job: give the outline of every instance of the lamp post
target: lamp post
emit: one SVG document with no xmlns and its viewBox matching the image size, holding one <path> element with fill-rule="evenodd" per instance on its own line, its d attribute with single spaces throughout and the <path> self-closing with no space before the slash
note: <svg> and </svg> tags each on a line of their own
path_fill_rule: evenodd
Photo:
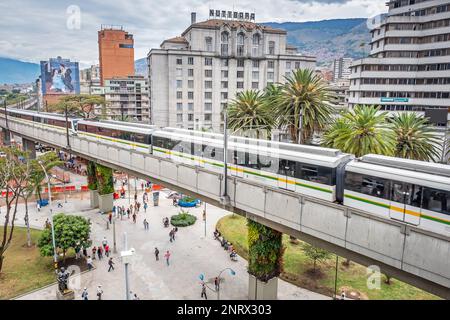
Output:
<svg viewBox="0 0 450 320">
<path fill-rule="evenodd" d="M 228 138 L 227 133 L 228 121 L 227 110 L 227 106 L 225 106 L 223 110 L 224 116 L 224 131 L 223 135 L 224 141 L 224 153 L 223 157 L 224 167 L 224 190 L 221 201 L 223 205 L 228 205 L 230 200 L 228 193 L 228 170 L 227 166 L 228 154 Z"/>
<path fill-rule="evenodd" d="M 229 271 L 232 276 L 236 275 L 236 273 L 233 269 L 229 268 L 224 268 L 226 269 L 221 270 L 218 275 L 217 277 L 218 281 L 218 286 L 217 291 L 215 288 L 214 290 L 208 287 L 205 282 L 204 280 L 205 278 L 204 274 L 200 274 L 199 277 L 199 278 L 207 288 L 217 293 L 217 300 L 220 300 L 220 278 L 221 274 L 225 271 Z"/>
<path fill-rule="evenodd" d="M 336 300 L 337 298 L 337 287 L 338 271 L 338 263 L 339 257 L 340 256 L 336 255 L 336 262 L 335 277 L 335 281 L 334 296 L 333 300 Z"/>
<path fill-rule="evenodd" d="M 50 213 L 51 224 L 52 234 L 52 240 L 54 255 L 53 254 L 54 261 L 54 265 L 56 271 L 58 267 L 58 266 L 56 250 L 56 246 L 55 235 L 53 217 L 52 203 L 51 188 L 50 179 L 45 168 L 42 163 L 42 161 L 38 161 L 39 165 L 41 166 L 43 170 L 47 180 L 48 190 L 49 201 Z"/>
</svg>

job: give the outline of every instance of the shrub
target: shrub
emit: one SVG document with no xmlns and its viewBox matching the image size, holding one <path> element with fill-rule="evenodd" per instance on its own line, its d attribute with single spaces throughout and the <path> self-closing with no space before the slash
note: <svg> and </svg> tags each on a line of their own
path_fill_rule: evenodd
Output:
<svg viewBox="0 0 450 320">
<path fill-rule="evenodd" d="M 195 223 L 197 218 L 186 211 L 181 210 L 179 214 L 177 215 L 173 215 L 171 218 L 171 224 L 176 227 L 186 227 L 194 224 Z"/>
</svg>

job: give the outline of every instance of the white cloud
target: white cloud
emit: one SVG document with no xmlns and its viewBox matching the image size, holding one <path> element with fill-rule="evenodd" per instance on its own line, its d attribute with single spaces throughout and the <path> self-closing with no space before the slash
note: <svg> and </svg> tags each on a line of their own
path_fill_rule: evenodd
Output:
<svg viewBox="0 0 450 320">
<path fill-rule="evenodd" d="M 15 58 L 35 62 L 53 57 L 60 56 L 81 62 L 83 66 L 96 62 L 98 58 L 97 32 L 102 24 L 123 25 L 126 30 L 135 36 L 135 59 L 145 57 L 150 48 L 158 47 L 164 39 L 181 34 L 190 23 L 190 12 L 197 11 L 197 21 L 208 19 L 209 8 L 233 10 L 233 3 L 229 1 L 183 0 L 135 0 L 131 1 L 119 0 L 61 0 L 57 1 L 47 0 L 17 0 L 13 2 L 0 2 L 0 56 Z M 327 19 L 361 17 L 370 17 L 386 11 L 384 0 L 241 0 L 235 9 L 255 12 L 258 22 L 310 21 Z M 67 28 L 67 8 L 72 5 L 80 6 L 81 13 L 81 30 L 71 30 Z"/>
</svg>

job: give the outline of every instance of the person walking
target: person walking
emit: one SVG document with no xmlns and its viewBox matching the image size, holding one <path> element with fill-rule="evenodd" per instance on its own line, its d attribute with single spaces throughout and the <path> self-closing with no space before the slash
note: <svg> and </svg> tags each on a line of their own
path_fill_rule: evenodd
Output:
<svg viewBox="0 0 450 320">
<path fill-rule="evenodd" d="M 108 215 L 109 224 L 113 223 L 112 222 L 112 213 L 111 211 Z"/>
<path fill-rule="evenodd" d="M 115 218 L 116 215 L 116 211 L 117 209 L 115 205 L 114 205 L 112 209 L 112 212 Z"/>
<path fill-rule="evenodd" d="M 110 249 L 108 243 L 105 247 L 105 253 L 106 257 L 109 257 Z"/>
<path fill-rule="evenodd" d="M 86 287 L 85 286 L 81 295 L 82 299 L 84 300 L 88 300 L 88 292 Z"/>
<path fill-rule="evenodd" d="M 156 260 L 157 261 L 159 261 L 159 251 L 157 247 L 155 247 L 155 251 L 154 252 Z"/>
<path fill-rule="evenodd" d="M 136 205 L 137 207 L 137 212 L 139 212 L 140 211 L 141 203 L 139 202 L 138 201 Z"/>
<path fill-rule="evenodd" d="M 127 216 L 129 220 L 130 217 L 130 208 L 127 208 Z"/>
<path fill-rule="evenodd" d="M 100 285 L 98 285 L 97 290 L 97 300 L 102 300 L 103 290 L 102 291 L 102 286 Z"/>
<path fill-rule="evenodd" d="M 106 236 L 104 236 L 102 242 L 103 248 L 107 245 L 108 241 L 107 242 Z"/>
<path fill-rule="evenodd" d="M 201 298 L 203 298 L 204 296 L 205 300 L 207 300 L 206 287 L 207 286 L 203 283 L 202 283 Z"/>
<path fill-rule="evenodd" d="M 108 272 L 112 271 L 111 270 L 111 269 L 114 270 L 114 266 L 115 262 L 114 264 L 113 259 L 112 257 L 110 258 L 109 259 L 108 263 L 109 267 Z"/>
<path fill-rule="evenodd" d="M 173 231 L 174 233 L 173 228 L 169 233 L 169 238 L 170 242 L 173 242 Z"/>
<path fill-rule="evenodd" d="M 133 223 L 136 223 L 136 213 L 133 213 L 132 219 L 133 217 Z"/>
<path fill-rule="evenodd" d="M 144 226 L 144 229 L 147 230 L 148 230 L 148 223 L 146 219 L 145 218 L 143 222 Z"/>
<path fill-rule="evenodd" d="M 103 256 L 103 250 L 101 246 L 98 246 L 97 253 L 99 260 L 101 260 Z"/>
<path fill-rule="evenodd" d="M 92 258 L 95 259 L 96 259 L 96 255 L 97 249 L 95 246 L 92 248 Z"/>
<path fill-rule="evenodd" d="M 89 256 L 88 255 L 87 259 L 86 263 L 87 262 L 88 269 L 89 271 L 93 269 L 93 261 L 91 257 Z"/>
<path fill-rule="evenodd" d="M 219 278 L 217 277 L 216 276 L 214 280 L 215 290 L 218 291 L 219 291 Z"/>
<path fill-rule="evenodd" d="M 37 204 L 37 208 L 38 212 L 40 212 L 41 206 L 40 201 L 38 201 Z"/>
<path fill-rule="evenodd" d="M 171 255 L 169 251 L 170 250 L 167 250 L 164 256 L 166 260 L 167 266 L 171 265 L 170 264 L 170 261 L 169 260 Z"/>
<path fill-rule="evenodd" d="M 87 251 L 87 250 L 84 246 L 82 252 L 83 252 L 83 256 L 86 257 L 88 256 Z"/>
<path fill-rule="evenodd" d="M 147 202 L 144 202 L 144 207 L 143 205 L 144 210 L 145 214 L 148 207 Z"/>
</svg>

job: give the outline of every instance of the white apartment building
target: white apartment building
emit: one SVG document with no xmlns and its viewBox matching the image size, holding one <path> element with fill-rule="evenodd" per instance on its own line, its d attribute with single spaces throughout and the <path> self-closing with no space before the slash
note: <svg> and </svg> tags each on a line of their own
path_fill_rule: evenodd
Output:
<svg viewBox="0 0 450 320">
<path fill-rule="evenodd" d="M 191 129 L 211 129 L 216 132 L 223 130 L 223 120 L 222 111 L 224 106 L 236 97 L 237 93 L 249 89 L 257 89 L 262 90 L 270 83 L 283 82 L 284 76 L 291 73 L 293 69 L 306 68 L 315 69 L 316 57 L 304 56 L 297 53 L 297 49 L 287 44 L 287 32 L 248 21 L 241 20 L 211 19 L 196 23 L 193 13 L 191 24 L 180 36 L 163 41 L 159 49 L 151 49 L 148 55 L 150 104 L 152 123 L 158 126 L 167 126 Z"/>
<path fill-rule="evenodd" d="M 336 59 L 334 60 L 333 65 L 333 82 L 339 82 L 339 80 L 348 79 L 349 79 L 351 72 L 350 67 L 352 63 L 352 58 L 346 58 L 340 57 L 342 58 Z"/>
<path fill-rule="evenodd" d="M 150 123 L 149 97 L 148 94 L 148 83 L 147 79 L 141 76 L 130 76 L 125 78 L 119 78 L 105 79 L 104 86 L 94 88 L 97 90 L 96 94 L 103 94 L 105 97 L 106 105 L 106 115 L 108 119 L 125 121 Z M 96 113 L 100 115 L 105 113 L 101 108 L 97 108 Z"/>
<path fill-rule="evenodd" d="M 349 96 L 349 105 L 353 106 L 357 104 L 374 105 L 381 105 L 383 110 L 402 111 L 424 111 L 440 115 L 441 119 L 435 124 L 446 125 L 450 103 L 450 0 L 392 0 L 387 3 L 389 11 L 372 30 L 371 52 L 369 57 L 364 59 L 353 62 L 351 69 Z"/>
</svg>

